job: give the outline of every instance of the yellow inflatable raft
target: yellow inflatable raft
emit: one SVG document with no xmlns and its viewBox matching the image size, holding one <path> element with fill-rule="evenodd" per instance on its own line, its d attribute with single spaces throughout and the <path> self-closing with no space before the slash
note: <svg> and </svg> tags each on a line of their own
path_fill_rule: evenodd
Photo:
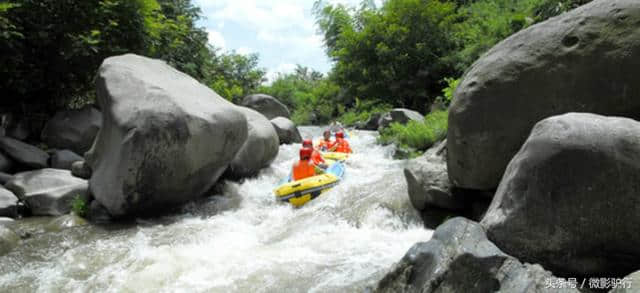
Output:
<svg viewBox="0 0 640 293">
<path fill-rule="evenodd" d="M 336 152 L 323 152 L 322 155 L 323 158 L 327 160 L 338 161 L 342 161 L 346 160 L 349 156 L 349 154 L 348 153 Z"/>
<path fill-rule="evenodd" d="M 299 207 L 322 194 L 338 184 L 344 175 L 344 166 L 341 162 L 336 162 L 327 169 L 326 173 L 291 182 L 286 182 L 278 186 L 273 192 L 278 200 L 281 201 L 288 202 L 294 206 Z"/>
</svg>

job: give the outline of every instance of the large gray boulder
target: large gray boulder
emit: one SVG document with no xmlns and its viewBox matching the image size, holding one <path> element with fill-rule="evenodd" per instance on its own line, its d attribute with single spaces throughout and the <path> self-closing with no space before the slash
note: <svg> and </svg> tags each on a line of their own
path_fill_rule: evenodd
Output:
<svg viewBox="0 0 640 293">
<path fill-rule="evenodd" d="M 18 199 L 12 192 L 8 190 L 3 187 L 0 187 L 0 217 L 9 217 L 14 218 L 18 216 Z"/>
<path fill-rule="evenodd" d="M 69 110 L 57 112 L 46 124 L 41 134 L 41 138 L 50 148 L 67 149 L 71 150 L 78 154 L 83 154 L 89 150 L 102 124 L 102 113 L 89 105 L 79 110 Z"/>
<path fill-rule="evenodd" d="M 281 144 L 302 143 L 302 138 L 299 131 L 296 126 L 292 121 L 287 118 L 283 117 L 277 117 L 273 119 L 272 118 L 271 122 L 276 131 L 279 138 L 279 143 Z"/>
<path fill-rule="evenodd" d="M 75 197 L 79 197 L 85 200 L 89 197 L 87 181 L 73 176 L 68 170 L 64 170 L 47 168 L 47 169 L 18 173 L 4 186 L 25 202 L 32 215 L 55 216 L 66 214 L 70 211 L 71 203 Z"/>
<path fill-rule="evenodd" d="M 35 169 L 46 168 L 48 165 L 49 155 L 42 150 L 36 147 L 8 137 L 0 137 L 0 148 L 3 152 L 17 163 L 23 166 L 22 167 Z"/>
<path fill-rule="evenodd" d="M 263 115 L 251 109 L 243 107 L 238 107 L 238 110 L 246 116 L 248 129 L 248 137 L 236 154 L 229 166 L 228 175 L 233 178 L 241 178 L 255 175 L 263 168 L 268 166 L 274 160 L 278 153 L 279 147 L 279 139 L 275 129 L 269 120 Z"/>
<path fill-rule="evenodd" d="M 267 119 L 272 119 L 280 116 L 283 117 L 290 118 L 290 114 L 289 110 L 286 105 L 285 105 L 275 98 L 271 96 L 264 94 L 252 94 L 254 95 L 249 95 L 244 98 L 241 103 L 241 106 L 247 107 L 253 109 L 267 117 Z"/>
<path fill-rule="evenodd" d="M 72 164 L 79 161 L 84 161 L 84 158 L 77 154 L 69 150 L 52 150 L 50 157 L 50 164 L 52 168 L 61 169 L 71 170 Z"/>
<path fill-rule="evenodd" d="M 133 216 L 137 214 L 154 214 L 201 196 L 215 184 L 247 138 L 247 120 L 238 108 L 189 76 L 171 67 L 164 62 L 131 54 L 106 58 L 99 70 L 97 78 L 97 100 L 103 112 L 103 125 L 92 148 L 85 157 L 93 172 L 90 181 L 90 189 L 95 198 L 115 217 Z"/>
<path fill-rule="evenodd" d="M 640 73 L 640 31 L 640 0 L 596 0 L 579 8 L 523 30 L 498 44 L 472 65 L 457 88 L 449 115 L 448 141 L 449 145 L 448 170 L 453 184 L 459 187 L 485 190 L 494 189 L 498 184 L 508 163 L 526 139 L 535 123 L 547 117 L 568 112 L 587 112 L 636 118 L 640 118 L 640 84 L 637 78 Z"/>
<path fill-rule="evenodd" d="M 621 276 L 640 268 L 640 216 L 640 183 L 640 122 L 628 118 L 610 117 L 581 113 L 571 113 L 548 118 L 536 124 L 530 136 L 508 166 L 501 183 L 489 208 L 481 223 L 487 228 L 489 238 L 504 251 L 525 261 L 538 263 L 558 274 L 577 276 Z"/>
<path fill-rule="evenodd" d="M 523 264 L 515 258 L 504 253 L 487 239 L 485 232 L 479 224 L 460 217 L 456 217 L 447 221 L 436 229 L 431 240 L 415 244 L 384 278 L 379 283 L 376 292 L 476 292 L 480 293 L 489 292 L 525 292 L 529 293 L 540 292 L 580 292 L 575 289 L 568 289 L 560 290 L 546 287 L 548 281 L 554 279 L 551 273 L 544 270 L 540 265 Z"/>
<path fill-rule="evenodd" d="M 9 171 L 13 167 L 13 163 L 11 159 L 1 153 L 0 154 L 0 172 L 5 172 Z"/>
<path fill-rule="evenodd" d="M 382 115 L 378 121 L 378 125 L 379 129 L 385 128 L 392 124 L 392 123 L 396 123 L 405 124 L 412 120 L 417 121 L 424 121 L 424 116 L 418 112 L 412 110 L 401 108 L 396 108 Z"/>
</svg>

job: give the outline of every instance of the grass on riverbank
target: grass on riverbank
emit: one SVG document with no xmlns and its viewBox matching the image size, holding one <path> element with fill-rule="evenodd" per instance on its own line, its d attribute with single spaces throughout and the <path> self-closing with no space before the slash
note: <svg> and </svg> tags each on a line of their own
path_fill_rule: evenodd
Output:
<svg viewBox="0 0 640 293">
<path fill-rule="evenodd" d="M 417 121 L 411 121 L 405 125 L 397 123 L 393 123 L 388 127 L 382 130 L 379 140 L 382 144 L 388 144 L 395 143 L 401 149 L 410 156 L 415 156 L 426 150 L 438 141 L 446 137 L 448 126 L 448 110 L 437 110 L 427 114 L 423 122 Z"/>
</svg>

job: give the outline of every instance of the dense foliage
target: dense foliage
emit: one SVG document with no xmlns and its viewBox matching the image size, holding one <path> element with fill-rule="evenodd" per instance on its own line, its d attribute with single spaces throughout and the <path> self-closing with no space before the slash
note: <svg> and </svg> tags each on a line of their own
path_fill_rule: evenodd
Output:
<svg viewBox="0 0 640 293">
<path fill-rule="evenodd" d="M 105 57 L 126 53 L 134 53 L 164 60 L 176 68 L 213 87 L 226 98 L 235 99 L 254 91 L 264 79 L 264 70 L 257 68 L 257 56 L 246 56 L 233 53 L 221 53 L 207 43 L 207 32 L 195 25 L 200 16 L 200 10 L 187 0 L 13 0 L 0 3 L 0 87 L 3 92 L 3 98 L 0 102 L 0 108 L 28 115 L 35 113 L 50 114 L 57 109 L 91 101 L 93 94 L 93 81 L 97 69 Z"/>
<path fill-rule="evenodd" d="M 322 0 L 317 0 L 314 6 L 318 27 L 324 38 L 327 53 L 335 67 L 326 75 L 300 65 L 293 73 L 281 75 L 269 85 L 262 85 L 266 71 L 258 67 L 258 56 L 223 52 L 208 44 L 206 31 L 196 25 L 201 10 L 188 0 L 11 0 L 0 2 L 0 87 L 3 93 L 0 108 L 26 115 L 49 114 L 60 108 L 80 105 L 93 100 L 93 82 L 97 68 L 105 57 L 126 53 L 134 53 L 165 60 L 171 65 L 204 83 L 229 100 L 237 102 L 247 94 L 262 92 L 277 97 L 291 109 L 294 121 L 301 124 L 324 123 L 338 119 L 349 125 L 366 120 L 374 113 L 383 112 L 393 107 L 408 107 L 427 114 L 432 109 L 443 109 L 450 103 L 455 85 L 466 69 L 488 49 L 514 32 L 590 1 L 584 0 L 387 0 L 378 8 L 371 0 L 365 0 L 357 7 L 330 5 Z M 395 140 L 406 145 L 417 145 L 401 138 L 406 131 L 398 125 L 387 131 L 387 139 L 397 133 Z M 409 131 L 427 132 L 412 124 Z"/>
<path fill-rule="evenodd" d="M 342 102 L 348 106 L 354 105 L 356 99 L 378 101 L 399 107 L 405 107 L 427 112 L 442 90 L 447 85 L 446 78 L 459 77 L 476 59 L 499 41 L 523 28 L 581 5 L 590 0 L 459 0 L 455 1 L 433 0 L 387 0 L 379 9 L 369 1 L 365 1 L 357 8 L 340 5 L 328 5 L 326 1 L 318 0 L 315 5 L 318 26 L 324 37 L 327 55 L 335 62 L 331 78 L 344 92 Z"/>
</svg>

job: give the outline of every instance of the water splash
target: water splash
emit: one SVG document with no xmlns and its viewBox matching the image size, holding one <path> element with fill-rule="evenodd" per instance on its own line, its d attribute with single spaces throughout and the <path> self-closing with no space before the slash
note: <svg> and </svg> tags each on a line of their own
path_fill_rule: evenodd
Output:
<svg viewBox="0 0 640 293">
<path fill-rule="evenodd" d="M 283 145 L 274 163 L 254 178 L 240 182 L 226 182 L 221 185 L 221 195 L 186 205 L 178 214 L 151 220 L 139 220 L 135 225 L 115 226 L 87 226 L 67 229 L 57 233 L 44 232 L 35 228 L 33 237 L 23 241 L 20 247 L 0 259 L 0 291 L 15 292 L 233 292 L 331 292 L 360 291 L 376 282 L 415 242 L 428 240 L 432 232 L 422 228 L 418 214 L 410 207 L 402 171 L 405 162 L 391 159 L 393 148 L 376 145 L 374 132 L 357 132 L 349 141 L 357 152 L 348 160 L 346 177 L 340 185 L 299 209 L 275 201 L 271 191 L 280 180 L 287 175 L 297 155 L 298 145 Z M 303 137 L 318 137 L 323 129 L 317 127 L 301 127 Z M 28 221 L 20 224 L 29 226 Z"/>
</svg>

